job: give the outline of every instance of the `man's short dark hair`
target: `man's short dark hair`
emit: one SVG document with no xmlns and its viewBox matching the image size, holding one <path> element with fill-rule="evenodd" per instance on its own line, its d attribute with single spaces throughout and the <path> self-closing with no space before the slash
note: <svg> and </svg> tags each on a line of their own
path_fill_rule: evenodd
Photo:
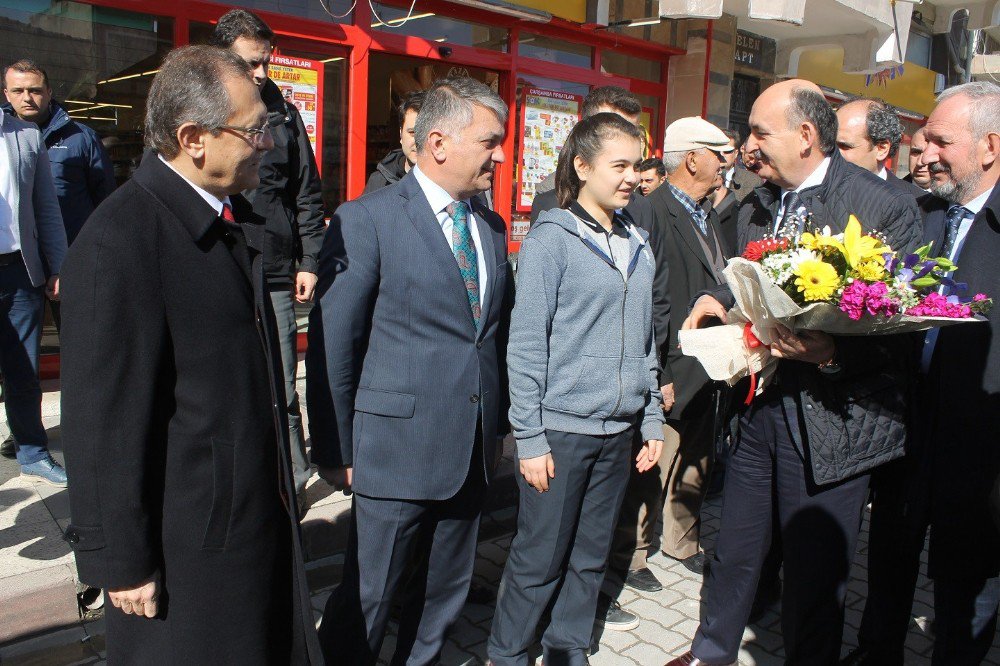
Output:
<svg viewBox="0 0 1000 666">
<path fill-rule="evenodd" d="M 241 37 L 252 40 L 266 41 L 273 46 L 275 42 L 275 34 L 263 20 L 253 13 L 244 9 L 233 9 L 220 17 L 209 40 L 210 45 L 229 49 L 235 41 Z"/>
<path fill-rule="evenodd" d="M 653 157 L 642 160 L 638 163 L 636 167 L 639 172 L 649 171 L 647 170 L 655 169 L 658 176 L 662 177 L 666 177 L 666 171 L 664 163 L 660 159 Z"/>
<path fill-rule="evenodd" d="M 402 127 L 404 122 L 405 116 L 408 111 L 413 111 L 419 114 L 427 94 L 425 90 L 418 90 L 408 94 L 399 105 L 397 109 L 399 117 L 400 127 Z"/>
<path fill-rule="evenodd" d="M 637 116 L 641 114 L 642 106 L 634 94 L 618 86 L 604 86 L 593 89 L 585 98 L 582 110 L 582 117 L 587 118 L 603 110 L 602 107 L 608 107 L 621 114 L 629 116 Z"/>
<path fill-rule="evenodd" d="M 249 65 L 240 57 L 228 50 L 206 45 L 192 45 L 175 49 L 167 55 L 153 81 L 148 95 L 145 122 L 145 145 L 168 159 L 173 159 L 180 150 L 176 132 L 183 123 L 191 122 L 204 129 L 215 132 L 236 111 L 225 83 L 231 77 L 243 77 L 252 82 L 252 75 Z"/>
<path fill-rule="evenodd" d="M 789 127 L 795 127 L 806 121 L 814 125 L 817 129 L 819 140 L 819 148 L 824 155 L 830 155 L 836 148 L 836 140 L 838 129 L 838 119 L 832 107 L 823 95 L 809 88 L 800 87 L 793 90 L 786 113 L 786 119 Z"/>
<path fill-rule="evenodd" d="M 888 157 L 894 157 L 897 153 L 903 134 L 903 126 L 893 107 L 881 99 L 873 98 L 863 98 L 859 97 L 850 100 L 846 103 L 867 103 L 866 126 L 866 132 L 869 140 L 872 145 L 885 141 L 890 142 L 890 149 Z"/>
<path fill-rule="evenodd" d="M 732 141 L 733 145 L 738 148 L 742 143 L 742 135 L 738 129 L 722 129 L 723 134 Z"/>
<path fill-rule="evenodd" d="M 46 88 L 51 88 L 49 80 L 45 70 L 32 60 L 28 59 L 21 59 L 7 66 L 3 70 L 3 86 L 6 90 L 6 76 L 8 72 L 12 70 L 21 73 L 32 73 L 40 75 Z"/>
</svg>

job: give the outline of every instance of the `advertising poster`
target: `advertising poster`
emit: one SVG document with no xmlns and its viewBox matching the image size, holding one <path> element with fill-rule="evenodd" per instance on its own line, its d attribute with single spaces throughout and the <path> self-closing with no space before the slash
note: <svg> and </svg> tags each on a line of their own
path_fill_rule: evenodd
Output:
<svg viewBox="0 0 1000 666">
<path fill-rule="evenodd" d="M 580 119 L 582 97 L 572 94 L 534 88 L 525 88 L 522 109 L 520 146 L 521 162 L 517 182 L 517 212 L 529 212 L 535 195 L 535 187 L 555 170 L 559 153 L 570 131 Z"/>
<path fill-rule="evenodd" d="M 317 165 L 322 165 L 321 153 L 322 145 L 322 137 L 323 63 L 318 61 L 280 55 L 272 55 L 268 75 L 281 91 L 286 101 L 294 105 L 297 109 L 301 117 L 314 152 Z"/>
</svg>

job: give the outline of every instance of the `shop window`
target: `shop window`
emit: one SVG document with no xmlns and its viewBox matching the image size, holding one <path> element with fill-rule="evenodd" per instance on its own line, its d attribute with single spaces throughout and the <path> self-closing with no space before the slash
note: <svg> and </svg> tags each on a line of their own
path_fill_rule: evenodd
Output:
<svg viewBox="0 0 1000 666">
<path fill-rule="evenodd" d="M 173 19 L 111 9 L 73 2 L 43 0 L 30 3 L 0 3 L 0 62 L 7 63 L 26 57 L 35 61 L 47 72 L 55 99 L 64 105 L 74 119 L 91 127 L 100 135 L 112 159 L 119 184 L 129 178 L 138 165 L 143 150 L 143 127 L 146 99 L 151 82 L 163 58 L 173 46 Z"/>
<path fill-rule="evenodd" d="M 639 58 L 619 52 L 606 50 L 602 52 L 601 65 L 602 72 L 630 77 L 659 83 L 661 79 L 661 62 Z"/>
<path fill-rule="evenodd" d="M 416 6 L 411 13 L 409 8 L 394 7 L 375 2 L 373 7 L 371 28 L 376 31 L 417 37 L 437 42 L 448 43 L 502 52 L 506 52 L 508 47 L 508 31 L 503 28 L 464 21 L 423 11 Z"/>
<path fill-rule="evenodd" d="M 554 63 L 591 69 L 593 52 L 591 47 L 584 45 L 543 36 L 531 33 L 522 33 L 518 43 L 518 52 L 519 56 L 538 59 Z"/>
<path fill-rule="evenodd" d="M 235 0 L 226 4 L 237 7 L 241 7 L 254 11 L 260 11 L 326 22 L 330 21 L 349 24 L 353 22 L 353 8 L 355 3 L 350 0 Z M 220 16 L 227 11 L 230 7 L 220 7 Z"/>
<path fill-rule="evenodd" d="M 922 33 L 911 30 L 908 37 L 905 60 L 925 68 L 930 68 L 932 40 L 930 36 Z"/>
</svg>

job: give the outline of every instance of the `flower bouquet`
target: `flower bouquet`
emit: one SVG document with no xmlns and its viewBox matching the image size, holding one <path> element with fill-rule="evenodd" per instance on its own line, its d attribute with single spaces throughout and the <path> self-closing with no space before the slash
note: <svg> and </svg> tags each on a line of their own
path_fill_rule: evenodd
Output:
<svg viewBox="0 0 1000 666">
<path fill-rule="evenodd" d="M 723 273 L 737 303 L 727 315 L 727 325 L 678 333 L 683 354 L 697 357 L 712 379 L 734 384 L 743 377 L 752 376 L 753 393 L 760 394 L 774 372 L 777 360 L 767 351 L 779 324 L 791 330 L 816 330 L 843 336 L 879 335 L 918 331 L 951 324 L 976 321 L 992 307 L 992 299 L 981 293 L 964 302 L 957 295 L 968 288 L 949 277 L 957 267 L 946 258 L 932 257 L 930 244 L 900 259 L 879 234 L 864 234 L 858 220 L 852 214 L 843 234 L 832 234 L 829 228 L 801 233 L 786 231 L 797 227 L 796 220 L 776 236 L 749 243 L 743 255 L 730 260 Z"/>
</svg>

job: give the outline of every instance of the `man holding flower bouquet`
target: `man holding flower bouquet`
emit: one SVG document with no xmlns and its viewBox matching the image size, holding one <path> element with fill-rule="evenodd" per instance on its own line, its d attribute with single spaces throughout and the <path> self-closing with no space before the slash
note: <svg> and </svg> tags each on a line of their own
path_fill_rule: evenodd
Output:
<svg viewBox="0 0 1000 666">
<path fill-rule="evenodd" d="M 740 409 L 728 460 L 722 521 L 713 561 L 708 569 L 701 622 L 690 651 L 669 665 L 726 664 L 735 663 L 765 554 L 771 541 L 772 503 L 776 500 L 782 534 L 785 578 L 782 606 L 782 630 L 788 663 L 834 664 L 839 660 L 846 584 L 872 468 L 903 455 L 905 392 L 912 356 L 901 336 L 835 337 L 819 331 L 778 329 L 769 354 L 780 360 L 766 390 Z M 758 97 L 751 114 L 747 150 L 756 160 L 756 174 L 767 181 L 740 206 L 738 228 L 739 248 L 768 237 L 830 227 L 836 233 L 844 232 L 853 214 L 868 232 L 878 232 L 887 244 L 903 253 L 913 250 L 921 238 L 922 224 L 914 200 L 899 193 L 875 175 L 845 161 L 836 150 L 837 118 L 818 87 L 806 81 L 792 80 L 773 85 Z M 684 329 L 700 328 L 714 318 L 723 320 L 736 299 L 725 284 L 696 300 Z M 801 276 L 809 289 L 828 289 L 822 273 Z M 736 387 L 732 395 L 747 395 L 745 383 Z"/>
</svg>

